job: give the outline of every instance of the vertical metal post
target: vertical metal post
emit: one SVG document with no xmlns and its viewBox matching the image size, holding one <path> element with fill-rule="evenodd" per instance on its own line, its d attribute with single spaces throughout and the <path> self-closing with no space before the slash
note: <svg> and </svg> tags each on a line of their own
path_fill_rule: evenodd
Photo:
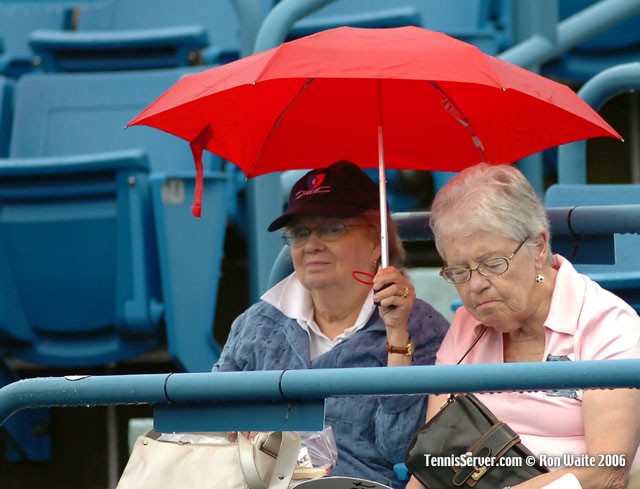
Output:
<svg viewBox="0 0 640 489">
<path fill-rule="evenodd" d="M 115 489 L 117 485 L 120 476 L 119 465 L 119 452 L 118 448 L 119 440 L 118 434 L 116 406 L 111 405 L 106 407 L 107 424 L 106 422 L 107 434 L 107 487 L 110 489 Z"/>
</svg>

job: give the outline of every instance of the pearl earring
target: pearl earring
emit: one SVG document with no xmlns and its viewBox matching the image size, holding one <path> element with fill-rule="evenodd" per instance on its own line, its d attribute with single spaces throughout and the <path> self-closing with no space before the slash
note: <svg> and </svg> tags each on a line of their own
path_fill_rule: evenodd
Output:
<svg viewBox="0 0 640 489">
<path fill-rule="evenodd" d="M 540 283 L 539 284 L 544 282 L 545 278 L 543 275 L 539 274 L 537 274 L 535 278 L 536 283 Z"/>
</svg>

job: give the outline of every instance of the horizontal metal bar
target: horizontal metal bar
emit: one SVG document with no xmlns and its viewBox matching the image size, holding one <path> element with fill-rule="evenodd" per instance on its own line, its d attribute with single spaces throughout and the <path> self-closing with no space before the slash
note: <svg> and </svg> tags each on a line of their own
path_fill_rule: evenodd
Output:
<svg viewBox="0 0 640 489">
<path fill-rule="evenodd" d="M 620 233 L 640 233 L 640 205 L 606 205 L 598 206 L 556 207 L 547 209 L 553 235 L 563 234 L 598 235 Z M 428 223 L 430 212 L 413 212 L 395 213 L 394 217 L 400 236 L 405 240 L 410 241 L 431 240 L 433 236 Z"/>
<path fill-rule="evenodd" d="M 640 205 L 612 205 L 608 206 L 584 206 L 556 208 L 547 209 L 553 234 L 573 234 L 584 235 L 640 233 Z"/>
<path fill-rule="evenodd" d="M 337 396 L 367 395 L 420 394 L 428 393 L 518 391 L 556 389 L 640 387 L 640 359 L 617 360 L 466 365 L 443 366 L 381 367 L 364 368 L 208 373 L 126 375 L 117 376 L 42 378 L 21 380 L 0 389 L 0 426 L 14 413 L 23 409 L 40 407 L 87 406 L 134 404 L 201 406 L 232 401 L 254 402 L 258 410 L 260 402 L 285 400 L 291 403 Z"/>
</svg>

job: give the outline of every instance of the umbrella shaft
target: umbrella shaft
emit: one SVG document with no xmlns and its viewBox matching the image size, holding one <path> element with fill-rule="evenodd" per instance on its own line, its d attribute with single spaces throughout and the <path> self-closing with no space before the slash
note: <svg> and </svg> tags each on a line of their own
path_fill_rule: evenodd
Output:
<svg viewBox="0 0 640 489">
<path fill-rule="evenodd" d="M 377 85 L 378 126 L 377 131 L 378 152 L 379 174 L 380 226 L 381 252 L 381 265 L 383 269 L 389 266 L 387 216 L 386 182 L 385 173 L 384 147 L 383 136 L 383 111 L 382 80 L 378 78 Z"/>
<path fill-rule="evenodd" d="M 380 218 L 381 259 L 381 265 L 383 269 L 389 266 L 388 246 L 387 211 L 386 188 L 385 167 L 384 157 L 383 138 L 382 125 L 378 125 L 378 143 L 379 165 Z"/>
</svg>

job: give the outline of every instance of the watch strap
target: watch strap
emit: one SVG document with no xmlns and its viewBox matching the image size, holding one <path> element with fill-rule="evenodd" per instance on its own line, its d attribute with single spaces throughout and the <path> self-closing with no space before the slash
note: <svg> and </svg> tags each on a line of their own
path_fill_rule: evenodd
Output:
<svg viewBox="0 0 640 489">
<path fill-rule="evenodd" d="M 392 346 L 387 342 L 385 347 L 388 353 L 401 354 L 408 356 L 413 356 L 414 350 L 414 344 L 410 341 L 404 346 Z"/>
</svg>

